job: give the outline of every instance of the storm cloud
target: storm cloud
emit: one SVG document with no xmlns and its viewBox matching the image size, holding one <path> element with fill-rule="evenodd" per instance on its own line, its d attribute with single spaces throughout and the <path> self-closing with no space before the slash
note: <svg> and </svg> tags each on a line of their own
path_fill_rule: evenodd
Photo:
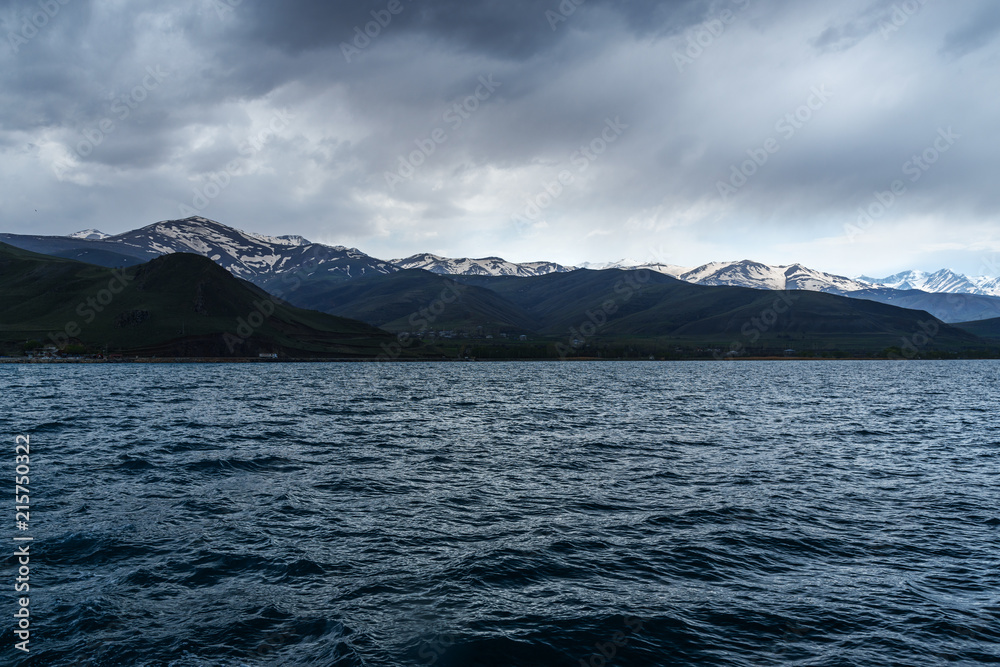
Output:
<svg viewBox="0 0 1000 667">
<path fill-rule="evenodd" d="M 994 185 L 1000 142 L 997 84 L 1000 11 L 989 0 L 926 0 L 795 3 L 784 0 L 647 1 L 597 0 L 378 0 L 367 2 L 188 0 L 172 3 L 39 0 L 0 3 L 0 208 L 5 232 L 62 234 L 93 226 L 112 234 L 160 220 L 198 214 L 244 229 L 354 246 L 385 259 L 421 252 L 577 263 L 631 258 L 687 265 L 746 258 L 777 264 L 797 262 L 847 276 L 950 267 L 972 274 L 998 273 L 1000 189 Z"/>
</svg>

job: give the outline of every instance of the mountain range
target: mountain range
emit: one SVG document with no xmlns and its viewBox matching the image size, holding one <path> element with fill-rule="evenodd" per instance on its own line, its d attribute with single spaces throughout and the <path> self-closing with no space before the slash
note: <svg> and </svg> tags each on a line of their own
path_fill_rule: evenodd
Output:
<svg viewBox="0 0 1000 667">
<path fill-rule="evenodd" d="M 296 357 L 372 358 L 393 338 L 388 333 L 362 322 L 293 307 L 253 285 L 239 279 L 207 258 L 185 253 L 172 253 L 129 268 L 111 269 L 73 260 L 38 254 L 0 243 L 0 350 L 9 351 L 25 346 L 52 345 L 135 355 L 234 357 L 254 357 L 263 354 Z"/>
<path fill-rule="evenodd" d="M 913 271 L 879 279 L 864 276 L 854 279 L 813 270 L 801 265 L 772 266 L 748 260 L 710 263 L 696 268 L 624 260 L 606 264 L 571 267 L 551 262 L 513 263 L 497 257 L 453 259 L 424 253 L 402 259 L 380 260 L 357 249 L 313 243 L 300 236 L 269 236 L 242 231 L 199 216 L 182 220 L 164 221 L 112 237 L 92 228 L 64 237 L 0 234 L 0 242 L 39 253 L 111 267 L 135 266 L 167 253 L 194 253 L 207 257 L 235 275 L 306 308 L 342 282 L 418 269 L 443 276 L 466 277 L 531 277 L 582 270 L 649 270 L 693 284 L 772 290 L 800 290 L 822 292 L 927 311 L 943 321 L 952 323 L 1000 317 L 1000 278 L 971 278 L 946 270 L 931 274 Z"/>
<path fill-rule="evenodd" d="M 792 349 L 810 353 L 878 355 L 881 351 L 914 347 L 914 353 L 986 354 L 1000 344 L 1000 298 L 986 294 L 907 289 L 915 284 L 936 289 L 969 289 L 969 284 L 943 276 L 894 276 L 884 282 L 831 275 L 796 264 L 776 267 L 746 260 L 691 268 L 623 261 L 620 267 L 576 268 L 549 262 L 513 263 L 499 258 L 453 259 L 427 254 L 386 262 L 353 248 L 313 243 L 301 236 L 269 236 L 238 230 L 204 218 L 160 222 L 112 237 L 92 228 L 67 237 L 0 234 L 0 348 L 9 350 L 32 340 L 133 354 L 240 356 L 274 353 L 289 357 L 375 357 L 394 349 L 391 358 L 608 356 L 617 357 L 675 356 L 700 358 L 709 353 L 781 355 Z M 105 294 L 116 279 L 129 287 L 116 296 Z"/>
<path fill-rule="evenodd" d="M 886 278 L 876 279 L 862 276 L 857 280 L 873 286 L 901 290 L 917 290 L 934 293 L 950 293 L 973 294 L 988 296 L 1000 296 L 1000 278 L 984 277 L 968 277 L 962 274 L 945 269 L 932 273 L 917 271 L 909 271 L 893 275 Z"/>
<path fill-rule="evenodd" d="M 738 287 L 694 285 L 657 272 L 618 270 L 554 272 L 538 276 L 445 276 L 417 268 L 341 281 L 314 293 L 295 291 L 294 296 L 315 302 L 312 308 L 299 308 L 236 276 L 206 257 L 190 253 L 169 253 L 135 266 L 116 269 L 35 253 L 0 243 L 0 351 L 31 350 L 52 343 L 67 351 L 171 357 L 254 357 L 259 355 L 301 358 L 516 358 L 595 357 L 627 358 L 786 354 L 790 346 L 809 354 L 860 355 L 903 354 L 909 344 L 915 355 L 981 353 L 1000 343 L 934 319 L 928 313 L 820 292 L 800 291 L 773 292 Z M 988 322 L 979 327 L 992 336 L 993 325 Z"/>
<path fill-rule="evenodd" d="M 497 257 L 474 259 L 465 258 L 457 259 L 446 258 L 431 254 L 419 254 L 403 259 L 392 260 L 391 263 L 401 269 L 421 269 L 444 275 L 518 276 L 523 277 L 573 271 L 577 267 L 566 267 L 552 262 L 513 263 Z"/>
<path fill-rule="evenodd" d="M 730 262 L 714 262 L 693 269 L 671 265 L 621 260 L 620 261 L 600 264 L 583 264 L 580 268 L 601 269 L 615 268 L 656 270 L 696 284 L 723 284 L 768 289 L 803 289 L 843 294 L 880 288 L 904 291 L 917 290 L 932 293 L 953 293 L 1000 297 L 1000 279 L 985 276 L 972 278 L 948 269 L 931 273 L 920 271 L 907 271 L 881 279 L 864 276 L 849 278 L 813 270 L 798 264 L 787 266 L 771 266 L 747 260 Z"/>
</svg>

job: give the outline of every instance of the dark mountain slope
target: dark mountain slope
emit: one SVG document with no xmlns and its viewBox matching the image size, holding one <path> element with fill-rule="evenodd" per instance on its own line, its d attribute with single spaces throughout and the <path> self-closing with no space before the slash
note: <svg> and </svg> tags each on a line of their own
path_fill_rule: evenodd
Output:
<svg viewBox="0 0 1000 667">
<path fill-rule="evenodd" d="M 932 293 L 916 290 L 901 290 L 881 288 L 848 293 L 844 296 L 858 299 L 869 300 L 904 308 L 927 311 L 943 321 L 951 323 L 988 319 L 1000 317 L 1000 298 L 984 295 L 956 293 Z"/>
<path fill-rule="evenodd" d="M 274 299 L 259 288 L 238 279 L 206 258 L 187 254 L 170 254 L 139 266 L 118 271 L 32 253 L 0 244 L 0 343 L 9 348 L 31 338 L 46 343 L 72 343 L 126 353 L 196 356 L 250 356 L 271 352 L 291 356 L 376 356 L 380 344 L 391 340 L 390 335 L 367 324 L 297 308 Z"/>
<path fill-rule="evenodd" d="M 529 332 L 539 327 L 535 319 L 491 290 L 459 283 L 447 277 L 422 270 L 405 270 L 393 274 L 369 277 L 333 285 L 305 283 L 286 297 L 294 303 L 333 314 L 358 319 L 391 331 L 408 331 L 451 330 L 476 331 L 480 326 L 485 331 Z"/>
<path fill-rule="evenodd" d="M 1000 340 L 1000 318 L 993 318 L 993 319 L 964 322 L 955 324 L 954 326 L 967 332 L 985 339 L 990 339 L 995 342 Z"/>
<path fill-rule="evenodd" d="M 162 254 L 152 250 L 110 244 L 105 240 L 92 240 L 67 237 L 0 234 L 0 242 L 17 248 L 55 257 L 67 258 L 107 267 L 132 266 L 146 262 Z"/>
<path fill-rule="evenodd" d="M 527 278 L 476 279 L 540 321 L 540 332 L 551 335 L 577 335 L 588 322 L 595 326 L 597 337 L 663 337 L 721 343 L 740 341 L 777 345 L 783 340 L 802 340 L 821 345 L 874 348 L 898 345 L 901 339 L 934 330 L 933 345 L 938 348 L 980 347 L 983 343 L 973 335 L 942 323 L 928 313 L 819 292 L 797 291 L 780 292 L 734 287 L 714 287 L 689 284 L 655 272 L 610 270 L 602 271 L 580 271 Z"/>
</svg>

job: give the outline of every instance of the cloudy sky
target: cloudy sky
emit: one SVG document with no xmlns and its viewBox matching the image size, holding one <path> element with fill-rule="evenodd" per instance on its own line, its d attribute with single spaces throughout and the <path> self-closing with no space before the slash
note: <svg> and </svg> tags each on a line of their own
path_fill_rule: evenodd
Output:
<svg viewBox="0 0 1000 667">
<path fill-rule="evenodd" d="M 201 215 L 244 229 L 354 246 L 384 259 L 428 251 L 449 256 L 499 255 L 517 261 L 545 259 L 571 264 L 628 258 L 684 265 L 748 258 L 774 264 L 796 263 L 844 275 L 886 275 L 900 270 L 950 267 L 971 274 L 1000 275 L 1000 39 L 1000 4 L 992 0 L 847 0 L 837 3 L 782 0 L 364 0 L 352 2 L 233 0 L 37 0 L 0 3 L 0 232 L 62 234 L 92 227 L 114 234 L 165 219 Z"/>
</svg>

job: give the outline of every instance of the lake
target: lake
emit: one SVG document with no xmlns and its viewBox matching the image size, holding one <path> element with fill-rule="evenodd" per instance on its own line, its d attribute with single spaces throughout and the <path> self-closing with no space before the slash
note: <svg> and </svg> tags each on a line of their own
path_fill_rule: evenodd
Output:
<svg viewBox="0 0 1000 667">
<path fill-rule="evenodd" d="M 31 657 L 14 650 L 14 559 L 8 559 L 2 651 L 17 665 L 593 665 L 848 665 L 1000 663 L 1000 436 L 997 429 L 1000 363 L 994 362 L 797 362 L 142 365 L 0 365 L 0 432 L 8 443 L 5 476 L 13 482 L 15 436 L 31 435 Z"/>
</svg>

